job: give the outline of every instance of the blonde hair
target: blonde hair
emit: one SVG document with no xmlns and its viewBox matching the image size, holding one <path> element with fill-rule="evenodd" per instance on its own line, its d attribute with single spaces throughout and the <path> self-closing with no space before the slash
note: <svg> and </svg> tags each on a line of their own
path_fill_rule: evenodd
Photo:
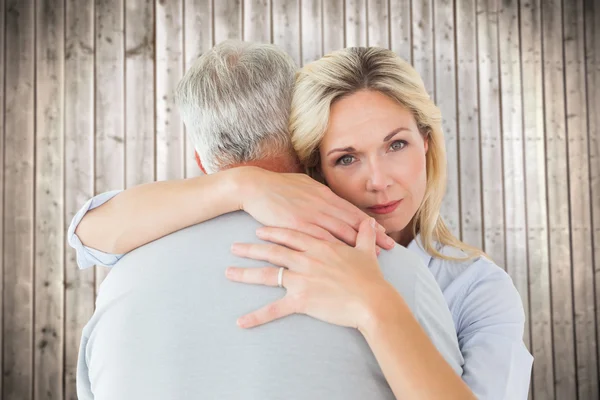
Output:
<svg viewBox="0 0 600 400">
<path fill-rule="evenodd" d="M 328 126 L 330 109 L 333 103 L 341 98 L 362 90 L 378 91 L 395 100 L 410 111 L 414 117 L 421 135 L 428 140 L 428 150 L 426 155 L 427 185 L 423 200 L 411 222 L 414 236 L 419 232 L 423 249 L 432 256 L 450 260 L 462 260 L 474 258 L 485 254 L 480 250 L 464 243 L 454 236 L 446 226 L 440 215 L 441 206 L 446 187 L 446 157 L 440 110 L 427 93 L 421 78 L 414 68 L 390 50 L 374 47 L 361 47 L 339 50 L 305 66 L 297 73 L 290 120 L 290 129 L 293 145 L 308 174 L 323 183 L 323 178 L 319 171 L 320 160 L 319 147 Z M 455 247 L 467 253 L 467 257 L 462 259 L 443 255 L 435 246 L 434 242 Z"/>
</svg>

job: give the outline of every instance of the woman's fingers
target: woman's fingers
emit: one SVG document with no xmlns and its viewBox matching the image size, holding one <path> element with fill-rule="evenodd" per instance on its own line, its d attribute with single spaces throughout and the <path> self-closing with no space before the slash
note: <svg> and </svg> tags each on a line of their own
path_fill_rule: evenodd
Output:
<svg viewBox="0 0 600 400">
<path fill-rule="evenodd" d="M 280 267 L 242 268 L 244 267 L 228 267 L 226 270 L 226 277 L 230 280 L 236 282 L 277 287 L 278 283 Z M 296 274 L 292 271 L 284 269 L 282 275 L 282 286 L 285 287 L 296 279 Z"/>
<path fill-rule="evenodd" d="M 260 239 L 274 243 L 278 245 L 282 245 L 303 252 L 311 250 L 313 251 L 328 245 L 326 243 L 309 235 L 299 231 L 285 228 L 269 227 L 263 227 L 256 230 L 257 235 Z"/>
<path fill-rule="evenodd" d="M 265 324 L 295 313 L 292 301 L 290 297 L 286 296 L 281 299 L 267 305 L 261 308 L 238 319 L 237 324 L 243 328 L 250 328 Z"/>
<path fill-rule="evenodd" d="M 287 267 L 289 269 L 296 269 L 303 264 L 301 264 L 303 260 L 300 253 L 294 250 L 275 244 L 268 243 L 264 244 L 234 243 L 231 248 L 232 253 L 238 256 L 266 262 L 279 266 Z M 282 229 L 280 228 L 268 228 L 271 229 Z"/>
<path fill-rule="evenodd" d="M 297 226 L 296 230 L 311 236 L 316 239 L 323 240 L 332 243 L 340 244 L 345 243 L 334 236 L 327 230 L 319 226 L 309 223 L 302 223 Z"/>
<path fill-rule="evenodd" d="M 359 249 L 370 252 L 374 252 L 376 245 L 376 222 L 373 218 L 369 218 L 361 223 L 358 234 L 356 244 L 356 248 Z"/>
</svg>

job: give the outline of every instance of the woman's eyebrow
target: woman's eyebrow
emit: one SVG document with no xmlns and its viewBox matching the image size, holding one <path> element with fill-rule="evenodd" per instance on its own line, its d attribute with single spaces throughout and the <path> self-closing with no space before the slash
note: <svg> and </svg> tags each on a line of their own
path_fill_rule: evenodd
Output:
<svg viewBox="0 0 600 400">
<path fill-rule="evenodd" d="M 383 140 L 383 142 L 385 142 L 389 140 L 393 137 L 398 133 L 405 130 L 410 131 L 408 128 L 404 127 L 399 127 L 390 132 Z M 329 151 L 326 155 L 327 156 L 328 156 L 333 153 L 338 152 L 352 152 L 356 151 L 355 148 L 351 147 L 347 147 L 343 148 L 336 148 Z"/>
<path fill-rule="evenodd" d="M 399 127 L 390 132 L 383 140 L 383 142 L 385 142 L 389 140 L 395 135 L 400 132 L 406 130 L 406 131 L 410 131 L 408 128 L 404 127 Z"/>
</svg>

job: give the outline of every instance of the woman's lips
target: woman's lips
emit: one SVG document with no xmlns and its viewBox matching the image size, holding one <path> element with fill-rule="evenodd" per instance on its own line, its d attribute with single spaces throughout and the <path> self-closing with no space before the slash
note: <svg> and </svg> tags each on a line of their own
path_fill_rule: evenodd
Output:
<svg viewBox="0 0 600 400">
<path fill-rule="evenodd" d="M 376 214 L 387 214 L 392 212 L 395 210 L 402 200 L 398 200 L 398 201 L 393 202 L 382 205 L 372 206 L 373 207 L 368 207 L 368 210 Z"/>
</svg>

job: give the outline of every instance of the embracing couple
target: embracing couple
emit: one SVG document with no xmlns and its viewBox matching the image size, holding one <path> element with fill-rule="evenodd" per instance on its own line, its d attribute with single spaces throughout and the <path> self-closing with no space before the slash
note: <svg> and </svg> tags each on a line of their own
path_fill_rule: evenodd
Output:
<svg viewBox="0 0 600 400">
<path fill-rule="evenodd" d="M 509 276 L 481 251 L 455 238 L 439 216 L 446 183 L 446 158 L 440 111 L 428 95 L 417 71 L 391 51 L 380 48 L 350 48 L 337 51 L 298 70 L 288 55 L 274 45 L 226 41 L 200 56 L 176 89 L 176 100 L 200 167 L 207 175 L 185 180 L 158 182 L 98 195 L 84 205 L 69 227 L 69 242 L 76 250 L 81 269 L 95 264 L 113 266 L 98 293 L 95 313 L 84 329 L 80 348 L 77 381 L 79 399 L 523 399 L 527 399 L 532 359 L 522 340 L 525 318 L 521 300 Z"/>
</svg>

